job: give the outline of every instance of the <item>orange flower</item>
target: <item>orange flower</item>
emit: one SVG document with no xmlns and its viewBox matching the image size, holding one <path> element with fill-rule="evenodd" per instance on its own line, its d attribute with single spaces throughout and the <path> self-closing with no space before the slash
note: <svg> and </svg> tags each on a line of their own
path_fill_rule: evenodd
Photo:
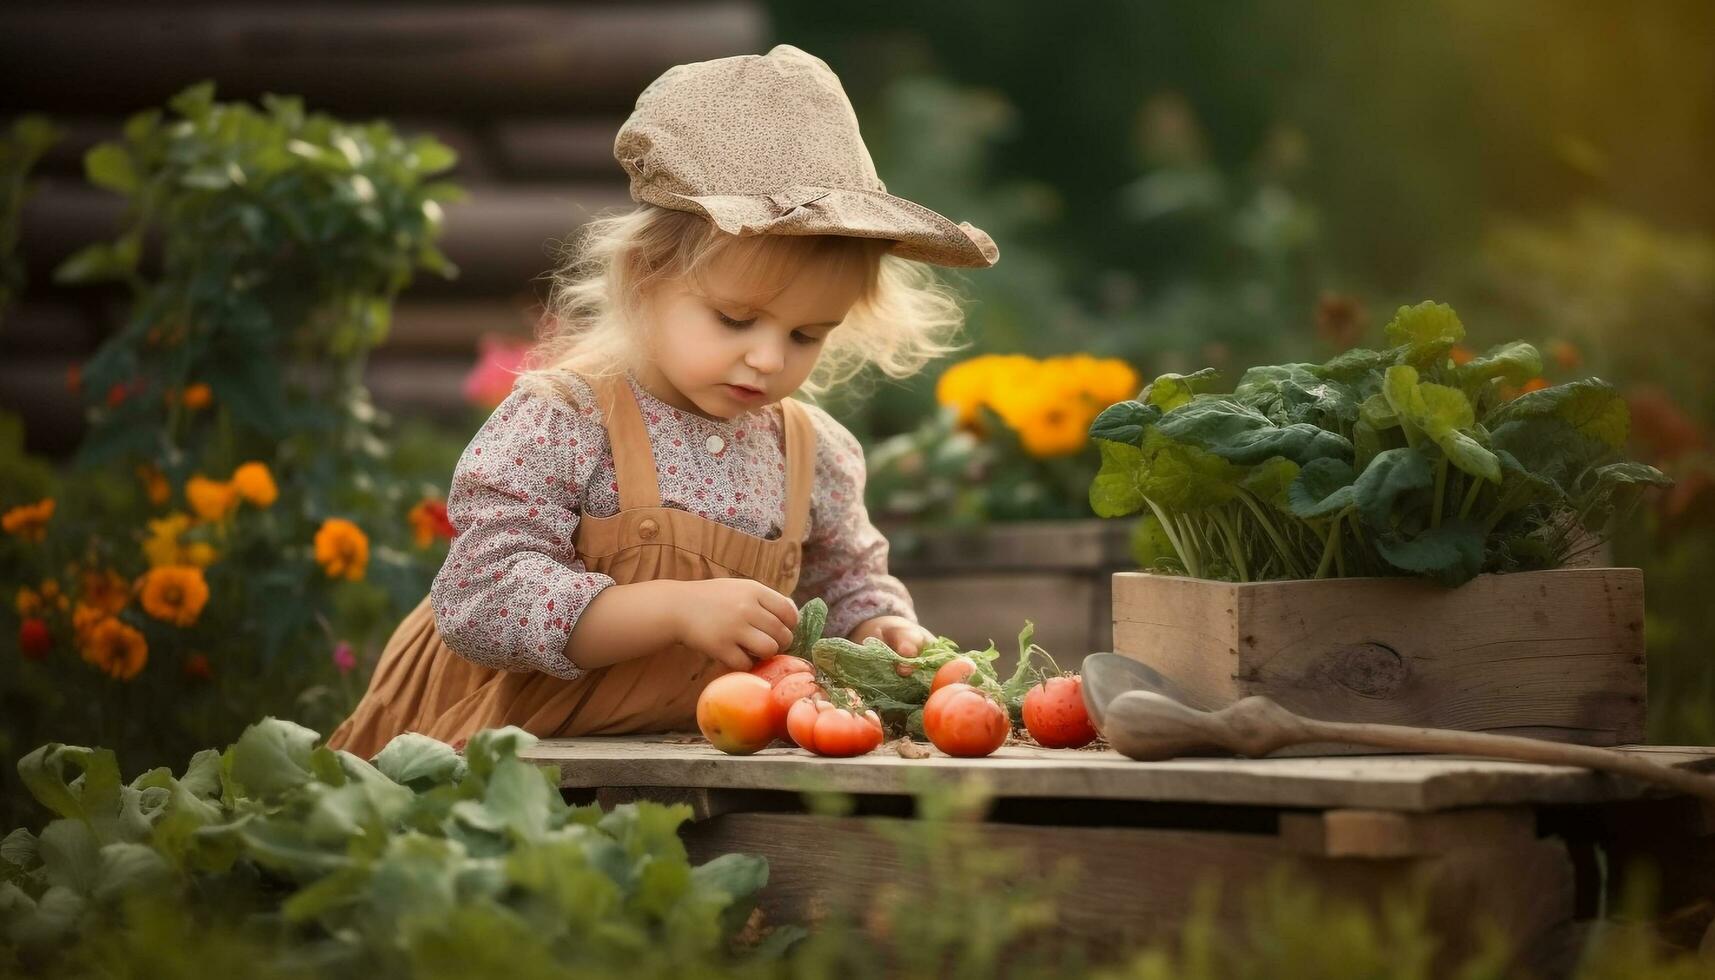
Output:
<svg viewBox="0 0 1715 980">
<path fill-rule="evenodd" d="M 43 611 L 44 603 L 42 595 L 27 586 L 21 586 L 16 593 L 15 604 L 18 615 L 22 618 L 26 618 L 39 615 Z"/>
<path fill-rule="evenodd" d="M 1462 366 L 1468 363 L 1476 357 L 1475 351 L 1468 347 L 1463 345 L 1454 345 L 1449 352 L 1450 359 L 1457 366 Z"/>
<path fill-rule="evenodd" d="M 148 498 L 153 505 L 162 506 L 171 499 L 171 488 L 167 479 L 160 469 L 150 464 L 143 464 L 136 467 L 136 473 L 143 484 Z"/>
<path fill-rule="evenodd" d="M 1545 389 L 1551 386 L 1544 378 L 1537 377 L 1526 381 L 1519 390 L 1521 394 L 1525 394 Z"/>
<path fill-rule="evenodd" d="M 192 566 L 165 566 L 151 569 L 138 581 L 142 607 L 152 617 L 183 627 L 194 626 L 209 597 L 209 590 L 200 568 Z"/>
<path fill-rule="evenodd" d="M 218 522 L 226 519 L 237 505 L 239 499 L 238 488 L 230 481 L 215 481 L 199 475 L 193 475 L 185 485 L 186 499 L 201 520 L 208 522 Z"/>
<path fill-rule="evenodd" d="M 1566 340 L 1553 340 L 1547 346 L 1547 352 L 1550 358 L 1561 370 L 1570 372 L 1576 370 L 1582 363 L 1582 354 L 1576 346 Z"/>
<path fill-rule="evenodd" d="M 143 541 L 142 548 L 151 568 L 172 565 L 191 565 L 205 568 L 216 559 L 217 554 L 211 545 L 203 541 L 183 542 L 182 537 L 191 527 L 191 517 L 181 512 L 174 512 L 164 517 L 148 521 L 149 536 Z"/>
<path fill-rule="evenodd" d="M 79 602 L 73 610 L 72 621 L 74 636 L 81 647 L 96 627 L 113 617 L 104 610 Z"/>
<path fill-rule="evenodd" d="M 146 664 L 148 652 L 145 638 L 135 629 L 115 618 L 105 618 L 91 630 L 80 650 L 82 658 L 116 679 L 129 680 L 135 677 Z"/>
<path fill-rule="evenodd" d="M 355 581 L 363 579 L 368 558 L 369 542 L 363 531 L 351 521 L 336 517 L 325 520 L 315 535 L 314 550 L 316 560 L 330 578 L 344 578 Z"/>
<path fill-rule="evenodd" d="M 428 548 L 437 537 L 450 540 L 456 533 L 447 515 L 445 503 L 439 500 L 425 499 L 417 504 L 409 513 L 408 518 L 413 528 L 414 539 L 418 548 Z"/>
<path fill-rule="evenodd" d="M 55 502 L 51 497 L 32 504 L 21 505 L 10 509 L 0 516 L 0 529 L 29 541 L 40 542 L 45 539 L 47 524 L 54 514 Z"/>
<path fill-rule="evenodd" d="M 194 383 L 184 389 L 181 399 L 183 406 L 193 411 L 205 408 L 212 402 L 212 393 L 210 387 L 205 383 Z"/>
<path fill-rule="evenodd" d="M 127 606 L 130 596 L 130 588 L 125 578 L 111 569 L 103 571 L 89 569 L 82 574 L 82 602 L 109 615 L 116 615 Z"/>
<path fill-rule="evenodd" d="M 261 508 L 269 507 L 276 501 L 278 494 L 277 486 L 268 467 L 263 462 L 251 461 L 243 464 L 235 470 L 230 481 L 236 488 L 239 495 L 252 505 Z"/>
</svg>

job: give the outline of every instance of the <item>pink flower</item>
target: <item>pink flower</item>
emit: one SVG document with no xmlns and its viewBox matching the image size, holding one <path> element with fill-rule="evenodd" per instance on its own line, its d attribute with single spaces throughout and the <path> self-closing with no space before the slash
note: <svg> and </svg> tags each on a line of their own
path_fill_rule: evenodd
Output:
<svg viewBox="0 0 1715 980">
<path fill-rule="evenodd" d="M 480 338 L 477 362 L 466 377 L 463 386 L 463 396 L 468 403 L 490 409 L 500 404 L 511 391 L 517 373 L 522 367 L 529 343 L 518 338 L 490 334 Z"/>
<path fill-rule="evenodd" d="M 350 643 L 341 640 L 335 647 L 332 653 L 332 659 L 337 669 L 343 674 L 349 673 L 356 665 L 356 658 Z"/>
</svg>

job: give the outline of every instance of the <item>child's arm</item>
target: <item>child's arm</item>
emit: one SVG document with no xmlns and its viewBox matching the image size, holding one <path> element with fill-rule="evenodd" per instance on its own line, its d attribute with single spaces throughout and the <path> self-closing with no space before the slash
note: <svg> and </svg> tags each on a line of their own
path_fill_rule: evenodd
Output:
<svg viewBox="0 0 1715 980">
<path fill-rule="evenodd" d="M 774 655 L 791 645 L 798 610 L 789 598 L 754 580 L 728 577 L 699 581 L 655 580 L 611 586 L 603 591 L 585 610 L 565 649 L 566 659 L 588 670 L 655 653 L 674 645 L 682 645 L 736 670 L 748 670 L 757 659 Z"/>
<path fill-rule="evenodd" d="M 879 636 L 904 655 L 914 654 L 934 637 L 916 623 L 915 607 L 903 583 L 887 571 L 889 543 L 869 519 L 864 500 L 866 473 L 862 447 L 850 432 L 819 407 L 809 407 L 817 432 L 817 455 L 810 536 L 806 542 L 801 575 L 794 596 L 801 603 L 819 595 L 830 607 L 824 635 L 849 637 L 860 642 L 865 636 Z"/>
<path fill-rule="evenodd" d="M 574 551 L 582 488 L 594 471 L 605 438 L 599 419 L 568 402 L 516 389 L 498 406 L 461 455 L 448 492 L 448 516 L 456 532 L 448 554 L 429 591 L 437 626 L 447 646 L 466 660 L 498 669 L 543 672 L 570 679 L 584 670 L 564 656 L 568 637 L 591 601 L 615 583 L 611 576 L 589 571 Z"/>
</svg>

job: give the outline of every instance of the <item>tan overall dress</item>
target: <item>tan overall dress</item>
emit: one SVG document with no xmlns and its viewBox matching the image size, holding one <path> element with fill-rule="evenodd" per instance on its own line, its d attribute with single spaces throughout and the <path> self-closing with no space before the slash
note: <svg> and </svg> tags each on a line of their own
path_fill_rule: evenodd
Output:
<svg viewBox="0 0 1715 980">
<path fill-rule="evenodd" d="M 695 730 L 695 703 L 704 686 L 729 668 L 681 646 L 588 672 L 570 681 L 537 671 L 504 671 L 478 665 L 457 655 L 441 640 L 428 597 L 400 623 L 386 646 L 364 697 L 351 715 L 329 736 L 328 745 L 369 759 L 397 734 L 414 730 L 460 747 L 474 731 L 513 724 L 541 737 Z M 783 402 L 787 483 L 785 528 L 779 538 L 765 539 L 660 503 L 653 451 L 637 400 L 624 377 L 591 380 L 613 450 L 621 510 L 609 517 L 582 515 L 576 536 L 576 552 L 589 570 L 606 574 L 622 584 L 661 579 L 694 580 L 745 576 L 792 596 L 799 575 L 802 546 L 808 524 L 816 435 L 802 406 L 790 399 Z"/>
</svg>

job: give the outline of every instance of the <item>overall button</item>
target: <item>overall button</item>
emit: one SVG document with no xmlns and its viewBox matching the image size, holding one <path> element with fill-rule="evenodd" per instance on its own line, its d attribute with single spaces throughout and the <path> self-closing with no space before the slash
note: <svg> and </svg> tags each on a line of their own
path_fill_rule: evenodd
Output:
<svg viewBox="0 0 1715 980">
<path fill-rule="evenodd" d="M 651 517 L 640 522 L 638 526 L 638 533 L 640 537 L 646 540 L 652 540 L 657 537 L 659 529 L 658 523 Z"/>
<path fill-rule="evenodd" d="M 725 447 L 725 442 L 721 436 L 717 435 L 710 435 L 707 440 L 706 444 L 708 452 L 713 455 L 717 455 L 721 453 Z"/>
<path fill-rule="evenodd" d="M 792 572 L 797 568 L 798 562 L 798 555 L 794 552 L 789 551 L 783 557 L 781 561 L 781 567 L 784 572 Z"/>
</svg>

